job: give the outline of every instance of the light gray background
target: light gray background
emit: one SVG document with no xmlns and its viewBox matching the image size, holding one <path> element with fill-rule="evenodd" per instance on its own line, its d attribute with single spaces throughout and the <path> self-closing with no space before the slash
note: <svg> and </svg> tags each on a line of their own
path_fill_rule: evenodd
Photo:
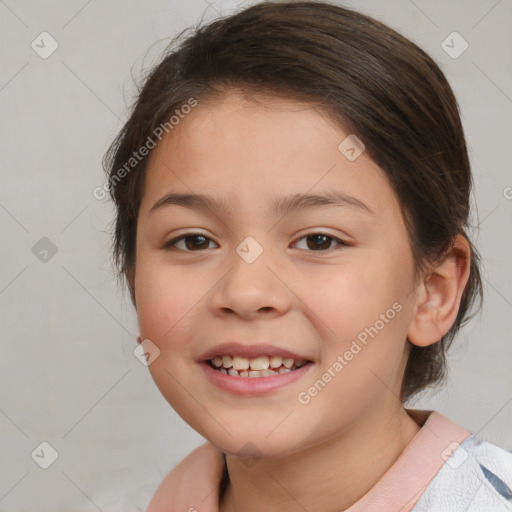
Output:
<svg viewBox="0 0 512 512">
<path fill-rule="evenodd" d="M 252 2 L 189 0 L 172 1 L 7 1 L 0 1 L 0 58 L 1 157 L 0 222 L 2 233 L 0 276 L 0 305 L 2 324 L 0 407 L 0 511 L 142 511 L 157 485 L 170 468 L 205 440 L 182 421 L 160 395 L 147 370 L 133 355 L 138 332 L 135 313 L 129 299 L 117 289 L 110 262 L 109 231 L 113 213 L 112 204 L 94 199 L 92 190 L 105 182 L 100 163 L 104 151 L 127 117 L 127 103 L 131 102 L 141 70 L 154 63 L 170 38 L 205 15 L 205 21 Z M 510 267 L 512 206 L 511 148 L 512 76 L 512 4 L 511 0 L 433 1 L 420 0 L 368 1 L 345 3 L 377 18 L 412 39 L 434 57 L 448 77 L 460 102 L 476 184 L 475 239 L 484 261 L 485 302 L 482 315 L 468 325 L 453 345 L 449 385 L 435 396 L 425 394 L 413 406 L 434 409 L 497 445 L 512 449 L 512 377 L 511 364 L 512 272 Z M 30 456 L 43 440 L 48 442 L 58 451 L 58 459 L 45 471 Z M 455 30 L 469 43 L 469 48 L 457 59 L 450 58 L 440 43 Z M 44 60 L 30 46 L 43 30 L 49 32 L 60 47 Z M 31 250 L 42 237 L 50 238 L 58 252 L 44 263 Z"/>
</svg>

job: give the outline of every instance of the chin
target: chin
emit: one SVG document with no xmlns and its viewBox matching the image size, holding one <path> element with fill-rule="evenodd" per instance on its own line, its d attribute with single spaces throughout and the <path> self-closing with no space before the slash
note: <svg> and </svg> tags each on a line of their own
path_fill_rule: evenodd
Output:
<svg viewBox="0 0 512 512">
<path fill-rule="evenodd" d="M 267 437 L 267 432 L 263 433 L 259 431 L 255 432 L 252 430 L 245 432 L 239 430 L 235 432 L 230 430 L 233 437 L 226 434 L 221 437 L 217 436 L 204 436 L 222 452 L 228 455 L 237 457 L 243 460 L 250 461 L 246 464 L 248 465 L 262 459 L 278 459 L 292 454 L 300 450 L 303 445 L 301 442 L 293 443 L 289 436 L 280 437 L 276 436 L 273 440 L 274 433 Z"/>
</svg>

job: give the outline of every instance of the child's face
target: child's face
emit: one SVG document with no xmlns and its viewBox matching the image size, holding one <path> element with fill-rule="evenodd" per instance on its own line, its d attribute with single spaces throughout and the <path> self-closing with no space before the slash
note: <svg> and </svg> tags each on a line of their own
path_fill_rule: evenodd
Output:
<svg viewBox="0 0 512 512">
<path fill-rule="evenodd" d="M 364 152 L 352 162 L 337 147 L 347 136 L 313 109 L 297 103 L 276 100 L 255 106 L 233 93 L 211 105 L 197 105 L 152 152 L 137 227 L 135 292 L 141 337 L 154 343 L 161 353 L 148 368 L 161 392 L 181 417 L 203 436 L 228 453 L 236 453 L 249 441 L 264 455 L 290 453 L 355 429 L 358 420 L 377 430 L 376 421 L 400 409 L 399 391 L 407 357 L 406 336 L 415 311 L 412 253 L 399 205 L 383 174 Z M 206 351 L 231 340 L 244 344 L 269 344 L 294 352 L 313 362 L 298 379 L 267 393 L 239 395 L 214 385 L 198 361 Z M 275 200 L 298 194 L 320 194 L 336 192 L 356 198 L 369 209 L 352 205 L 324 205 L 275 214 L 271 206 Z M 206 195 L 222 202 L 226 209 L 215 210 L 169 204 L 150 212 L 153 205 L 169 192 Z M 193 237 L 176 242 L 175 249 L 163 247 L 169 241 L 187 233 L 198 233 L 207 238 Z M 250 236 L 249 246 L 239 245 Z M 333 238 L 314 237 L 319 232 Z M 350 245 L 338 245 L 337 238 Z M 222 376 L 225 380 L 243 377 Z"/>
</svg>

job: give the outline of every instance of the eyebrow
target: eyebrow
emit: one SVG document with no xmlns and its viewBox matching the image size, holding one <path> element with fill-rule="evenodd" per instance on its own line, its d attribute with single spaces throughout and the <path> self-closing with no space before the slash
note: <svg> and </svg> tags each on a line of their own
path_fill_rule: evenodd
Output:
<svg viewBox="0 0 512 512">
<path fill-rule="evenodd" d="M 351 196 L 339 191 L 330 191 L 320 194 L 294 194 L 287 196 L 275 198 L 271 204 L 271 211 L 276 216 L 285 215 L 294 211 L 308 210 L 324 206 L 336 206 L 351 207 L 368 214 L 375 214 L 372 210 L 360 200 L 355 197 Z M 151 208 L 149 213 L 171 205 L 176 205 L 192 209 L 218 211 L 228 211 L 227 203 L 224 199 L 220 199 L 202 194 L 179 193 L 171 192 L 159 199 Z"/>
</svg>

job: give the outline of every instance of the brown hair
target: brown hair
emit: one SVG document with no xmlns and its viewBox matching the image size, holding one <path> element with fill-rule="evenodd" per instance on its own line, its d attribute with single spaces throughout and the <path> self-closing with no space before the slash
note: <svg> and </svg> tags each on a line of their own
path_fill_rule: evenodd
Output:
<svg viewBox="0 0 512 512">
<path fill-rule="evenodd" d="M 119 180 L 119 171 L 170 115 L 193 98 L 202 101 L 211 100 L 229 89 L 237 89 L 248 97 L 267 94 L 318 104 L 320 110 L 348 133 L 353 133 L 365 144 L 368 155 L 382 168 L 399 201 L 409 235 L 417 277 L 441 258 L 458 233 L 466 237 L 472 181 L 469 161 L 457 103 L 449 83 L 436 63 L 419 47 L 387 26 L 363 14 L 323 1 L 262 2 L 196 29 L 182 41 L 183 32 L 172 41 L 160 63 L 146 76 L 128 120 L 105 155 L 103 163 L 108 177 L 110 194 L 117 208 L 113 241 L 113 252 L 119 278 L 127 280 L 132 302 L 136 308 L 134 291 L 136 224 L 143 191 L 147 157 Z M 446 352 L 459 328 L 472 317 L 469 313 L 477 297 L 483 300 L 478 254 L 469 241 L 472 252 L 470 276 L 463 294 L 456 321 L 447 334 L 434 344 L 426 347 L 412 346 L 402 384 L 401 398 L 404 403 L 422 389 L 444 380 L 446 372 Z"/>
</svg>

